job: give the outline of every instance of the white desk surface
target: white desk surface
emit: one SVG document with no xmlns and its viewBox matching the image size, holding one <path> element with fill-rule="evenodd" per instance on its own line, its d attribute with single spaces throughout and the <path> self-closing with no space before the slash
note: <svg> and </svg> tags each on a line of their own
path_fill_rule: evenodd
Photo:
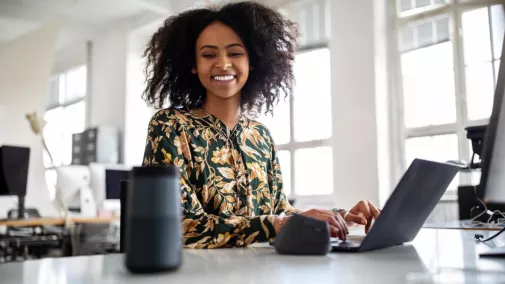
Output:
<svg viewBox="0 0 505 284">
<path fill-rule="evenodd" d="M 119 254 L 36 260 L 27 261 L 22 263 L 8 263 L 0 265 L 0 283 L 49 283 L 53 284 L 124 283 L 207 283 L 328 283 L 505 283 L 505 259 L 479 258 L 478 248 L 473 240 L 474 231 L 422 229 L 414 241 L 410 244 L 362 253 L 330 253 L 324 256 L 289 256 L 276 254 L 273 248 L 263 245 L 242 249 L 184 250 L 183 264 L 178 271 L 153 275 L 132 275 L 123 267 L 123 255 Z M 505 236 L 498 236 L 492 245 L 505 246 Z M 486 236 L 493 232 L 481 232 Z"/>
</svg>

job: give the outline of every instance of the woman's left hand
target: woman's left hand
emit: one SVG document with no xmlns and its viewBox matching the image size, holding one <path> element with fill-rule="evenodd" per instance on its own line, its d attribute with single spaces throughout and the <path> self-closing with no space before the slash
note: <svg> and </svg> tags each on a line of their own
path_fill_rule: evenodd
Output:
<svg viewBox="0 0 505 284">
<path fill-rule="evenodd" d="M 379 217 L 380 211 L 378 208 L 369 201 L 363 200 L 359 202 L 347 212 L 341 212 L 342 216 L 347 223 L 351 226 L 355 224 L 364 225 L 365 227 L 365 233 L 367 234 L 369 231 L 373 221 Z"/>
</svg>

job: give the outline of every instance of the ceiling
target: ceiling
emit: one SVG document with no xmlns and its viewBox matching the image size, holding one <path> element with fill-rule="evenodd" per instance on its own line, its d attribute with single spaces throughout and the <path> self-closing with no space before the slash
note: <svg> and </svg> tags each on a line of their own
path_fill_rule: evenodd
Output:
<svg viewBox="0 0 505 284">
<path fill-rule="evenodd" d="M 61 34 L 69 38 L 90 37 L 101 30 L 109 24 L 122 20 L 132 20 L 140 18 L 155 18 L 165 17 L 172 12 L 171 5 L 174 1 L 150 0 L 0 0 L 0 44 L 10 41 L 20 36 L 38 28 L 48 21 L 62 17 L 63 23 Z"/>
<path fill-rule="evenodd" d="M 206 4 L 215 4 L 228 1 L 226 0 L 0 0 L 0 46 L 5 43 L 40 27 L 48 21 L 62 17 L 63 21 L 58 47 L 61 47 L 70 42 L 92 38 L 107 26 L 115 22 L 123 20 L 129 21 L 132 29 L 137 27 L 166 17 L 172 13 L 176 13 L 191 6 Z M 289 0 L 256 0 L 273 5 L 288 1 Z"/>
</svg>

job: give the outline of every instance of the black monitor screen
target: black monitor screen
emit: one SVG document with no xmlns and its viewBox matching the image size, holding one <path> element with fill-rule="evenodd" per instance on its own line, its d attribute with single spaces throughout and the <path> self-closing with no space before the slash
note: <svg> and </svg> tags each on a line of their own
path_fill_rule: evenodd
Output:
<svg viewBox="0 0 505 284">
<path fill-rule="evenodd" d="M 123 180 L 127 180 L 129 171 L 125 170 L 114 170 L 108 169 L 107 168 L 105 177 L 106 181 L 106 194 L 105 198 L 109 200 L 112 199 L 120 199 L 120 181 Z"/>
<path fill-rule="evenodd" d="M 26 195 L 29 166 L 30 152 L 30 148 L 26 147 L 10 146 L 4 145 L 0 147 L 0 195 L 9 195 L 24 196 Z"/>
</svg>

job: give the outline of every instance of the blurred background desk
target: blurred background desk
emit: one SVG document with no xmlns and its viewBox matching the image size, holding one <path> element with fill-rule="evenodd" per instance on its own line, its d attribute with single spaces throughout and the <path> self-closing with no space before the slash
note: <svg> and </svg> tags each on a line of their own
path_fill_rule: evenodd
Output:
<svg viewBox="0 0 505 284">
<path fill-rule="evenodd" d="M 65 225 L 66 219 L 64 218 L 31 218 L 33 219 L 9 220 L 0 221 L 0 226 L 17 227 L 43 226 L 47 225 L 60 226 Z M 71 223 L 80 224 L 92 223 L 96 224 L 105 223 L 109 223 L 119 221 L 119 217 L 72 217 L 67 220 Z"/>
<path fill-rule="evenodd" d="M 0 221 L 0 228 L 2 228 L 2 234 L 0 234 L 0 263 L 33 259 L 48 257 L 57 257 L 112 253 L 119 251 L 119 217 L 94 218 L 76 217 L 66 218 L 35 218 L 19 220 L 12 220 Z"/>
</svg>

